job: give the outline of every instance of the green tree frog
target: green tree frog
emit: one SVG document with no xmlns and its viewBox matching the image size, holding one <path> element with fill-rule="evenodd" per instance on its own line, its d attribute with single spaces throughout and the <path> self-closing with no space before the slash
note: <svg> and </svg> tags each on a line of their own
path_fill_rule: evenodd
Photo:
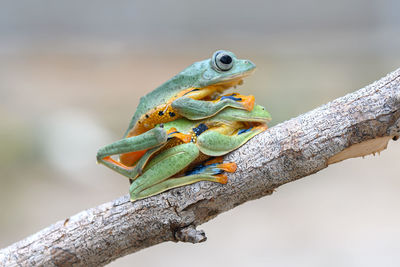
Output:
<svg viewBox="0 0 400 267">
<path fill-rule="evenodd" d="M 139 176 L 136 170 L 137 166 L 129 168 L 115 161 L 109 156 L 104 161 L 105 165 L 126 176 L 133 179 L 130 189 L 131 201 L 151 196 L 173 188 L 193 183 L 198 181 L 205 180 L 223 183 L 227 183 L 227 177 L 223 172 L 234 172 L 236 168 L 236 163 L 222 163 L 222 156 L 239 147 L 256 135 L 268 128 L 266 124 L 270 119 L 270 115 L 262 106 L 256 105 L 252 111 L 230 108 L 226 108 L 212 117 L 197 121 L 182 118 L 164 124 L 163 128 L 167 131 L 168 140 L 163 146 L 148 150 L 139 162 L 143 168 L 143 174 Z"/>
<path fill-rule="evenodd" d="M 254 105 L 254 96 L 244 96 L 240 98 L 230 97 L 218 97 L 227 89 L 242 83 L 244 78 L 252 73 L 256 66 L 251 61 L 237 58 L 232 52 L 221 50 L 215 52 L 211 58 L 193 64 L 148 94 L 141 98 L 136 111 L 122 139 L 100 149 L 97 154 L 98 163 L 105 163 L 103 159 L 116 154 L 120 154 L 120 163 L 126 166 L 133 166 L 148 150 L 164 144 L 167 140 L 167 132 L 163 127 L 154 127 L 161 123 L 169 122 L 183 117 L 192 120 L 199 120 L 213 116 L 227 107 L 231 107 L 251 111 Z"/>
</svg>

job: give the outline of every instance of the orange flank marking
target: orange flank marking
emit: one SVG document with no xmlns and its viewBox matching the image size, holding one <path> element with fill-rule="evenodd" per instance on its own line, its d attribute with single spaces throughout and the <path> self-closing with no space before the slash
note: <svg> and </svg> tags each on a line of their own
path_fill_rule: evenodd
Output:
<svg viewBox="0 0 400 267">
<path fill-rule="evenodd" d="M 196 100 L 206 100 L 216 92 L 219 93 L 236 84 L 239 81 L 233 82 L 232 80 L 232 86 L 228 83 L 221 84 L 202 88 L 190 88 L 183 90 L 164 104 L 158 106 L 148 112 L 141 117 L 133 128 L 129 132 L 126 137 L 130 137 L 139 135 L 155 127 L 157 124 L 170 122 L 182 117 L 171 106 L 172 102 L 177 99 L 181 97 L 189 97 Z"/>
<path fill-rule="evenodd" d="M 227 172 L 231 172 L 231 173 L 235 172 L 237 168 L 237 164 L 235 163 L 222 163 L 224 164 L 220 164 L 216 166 L 218 168 Z"/>
<path fill-rule="evenodd" d="M 185 92 L 182 96 L 184 95 L 193 99 L 200 100 L 204 100 L 214 93 L 214 92 L 218 90 L 216 88 L 207 87 L 203 88 L 190 88 L 192 89 L 188 92 Z M 195 89 L 199 89 L 200 90 L 195 90 Z"/>
<path fill-rule="evenodd" d="M 219 174 L 214 176 L 217 178 L 217 182 L 221 183 L 222 184 L 226 184 L 228 180 L 228 178 L 226 174 Z"/>
<path fill-rule="evenodd" d="M 191 141 L 191 137 L 193 137 L 189 134 L 185 134 L 178 132 L 176 128 L 173 127 L 167 132 L 168 136 L 177 138 L 181 140 L 181 141 L 185 143 L 189 143 Z"/>
<path fill-rule="evenodd" d="M 171 129 L 167 131 L 167 133 L 168 135 L 174 132 L 177 132 L 177 129 L 175 127 L 171 127 L 173 128 L 169 128 Z"/>
<path fill-rule="evenodd" d="M 120 167 L 126 170 L 130 170 L 134 168 L 132 167 L 128 167 L 121 163 L 117 161 L 116 161 L 109 156 L 106 157 L 102 159 L 105 161 L 111 163 Z"/>
<path fill-rule="evenodd" d="M 132 166 L 145 154 L 147 150 L 143 150 L 141 151 L 137 151 L 126 153 L 120 155 L 120 161 L 123 165 L 128 166 Z"/>
<path fill-rule="evenodd" d="M 189 143 L 192 138 L 193 137 L 189 134 L 185 134 L 178 132 L 178 130 L 174 127 L 170 128 L 167 133 L 169 137 L 175 137 L 179 139 L 180 140 L 185 143 Z"/>
<path fill-rule="evenodd" d="M 158 106 L 151 110 L 140 118 L 135 126 L 131 130 L 128 134 L 127 137 L 137 136 L 155 127 L 157 124 L 170 122 L 182 117 L 171 107 L 172 102 L 177 99 L 187 94 L 187 96 L 197 100 L 196 96 L 192 97 L 190 92 L 197 88 L 189 88 L 182 91 L 174 97 L 172 98 L 164 104 Z M 192 93 L 197 92 L 197 90 Z"/>
<path fill-rule="evenodd" d="M 223 161 L 223 157 L 216 157 L 216 158 L 209 160 L 204 163 L 204 165 L 210 165 L 216 163 L 222 163 Z"/>
<path fill-rule="evenodd" d="M 177 132 L 178 133 L 174 133 L 169 136 L 175 137 L 179 139 L 183 142 L 185 143 L 189 143 L 191 140 L 192 136 L 189 134 L 185 134 Z"/>
</svg>

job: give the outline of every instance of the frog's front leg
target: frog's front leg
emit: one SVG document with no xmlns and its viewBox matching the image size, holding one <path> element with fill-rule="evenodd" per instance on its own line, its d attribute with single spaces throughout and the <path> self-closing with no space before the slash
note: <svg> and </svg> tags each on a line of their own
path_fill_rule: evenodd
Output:
<svg viewBox="0 0 400 267">
<path fill-rule="evenodd" d="M 199 150 L 194 143 L 186 143 L 171 148 L 164 151 L 152 159 L 145 168 L 143 174 L 133 181 L 130 187 L 130 191 L 131 201 L 133 201 L 160 193 L 168 189 L 160 191 L 156 185 L 160 183 L 184 169 L 199 156 Z M 148 193 L 142 193 L 142 191 L 146 191 Z"/>
<path fill-rule="evenodd" d="M 254 96 L 244 96 L 236 94 L 229 95 L 223 96 L 218 99 L 214 101 L 210 101 L 198 100 L 191 98 L 190 95 L 188 96 L 181 97 L 173 101 L 171 105 L 176 112 L 182 116 L 191 120 L 198 120 L 210 117 L 214 115 L 223 109 L 227 107 L 231 107 L 240 109 L 244 109 L 250 111 L 253 109 L 255 100 Z"/>
<path fill-rule="evenodd" d="M 139 188 L 133 188 L 131 185 L 131 201 L 133 201 L 155 195 L 168 190 L 174 188 L 190 184 L 201 181 L 208 181 L 217 182 L 223 184 L 227 184 L 227 176 L 223 172 L 235 172 L 237 167 L 235 163 L 222 163 L 222 156 L 208 161 L 201 165 L 200 165 L 185 173 L 185 175 L 181 177 L 174 177 L 167 179 L 161 180 L 149 187 L 142 186 Z"/>
</svg>

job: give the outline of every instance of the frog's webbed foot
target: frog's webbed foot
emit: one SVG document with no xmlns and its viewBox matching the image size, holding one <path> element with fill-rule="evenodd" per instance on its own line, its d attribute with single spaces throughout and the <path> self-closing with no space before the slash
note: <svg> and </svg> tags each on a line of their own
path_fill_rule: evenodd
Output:
<svg viewBox="0 0 400 267">
<path fill-rule="evenodd" d="M 173 188 L 179 187 L 201 181 L 208 181 L 217 182 L 222 184 L 226 184 L 228 180 L 227 176 L 224 172 L 235 172 L 237 167 L 236 163 L 222 163 L 223 157 L 220 157 L 209 160 L 202 164 L 197 166 L 190 170 L 185 173 L 184 176 L 178 177 L 173 177 L 165 180 L 142 190 L 133 194 L 131 193 L 131 201 L 133 201 L 163 192 Z"/>
<path fill-rule="evenodd" d="M 209 159 L 201 164 L 196 166 L 185 173 L 186 176 L 193 175 L 201 174 L 204 175 L 219 175 L 225 173 L 223 172 L 228 172 L 232 173 L 236 171 L 237 167 L 236 163 L 228 162 L 230 163 L 223 163 L 223 157 L 214 157 L 210 159 Z"/>
<path fill-rule="evenodd" d="M 210 117 L 227 107 L 231 107 L 235 108 L 248 110 L 250 111 L 253 109 L 255 100 L 253 95 L 248 96 L 244 96 L 236 94 L 229 94 L 221 97 L 215 100 L 209 101 L 199 100 L 193 99 L 189 97 L 181 97 L 173 101 L 171 105 L 174 110 L 182 116 L 191 120 L 198 120 Z"/>
</svg>

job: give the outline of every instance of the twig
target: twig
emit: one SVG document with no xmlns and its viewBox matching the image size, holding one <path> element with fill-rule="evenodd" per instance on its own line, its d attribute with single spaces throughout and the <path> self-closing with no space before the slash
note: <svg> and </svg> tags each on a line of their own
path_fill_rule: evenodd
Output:
<svg viewBox="0 0 400 267">
<path fill-rule="evenodd" d="M 123 256 L 165 241 L 201 242 L 206 240 L 204 232 L 196 230 L 196 226 L 208 221 L 220 214 L 247 201 L 271 194 L 278 186 L 309 175 L 325 168 L 330 164 L 353 157 L 368 155 L 385 149 L 390 138 L 396 140 L 400 134 L 400 68 L 380 80 L 364 88 L 340 98 L 298 117 L 282 123 L 257 136 L 242 147 L 227 156 L 226 161 L 238 163 L 238 170 L 230 176 L 227 186 L 209 182 L 202 182 L 169 191 L 157 196 L 131 203 L 127 195 L 94 208 L 88 209 L 62 221 L 58 222 L 39 232 L 0 251 L 0 266 L 14 265 L 29 266 L 35 265 L 56 266 L 101 266 Z"/>
</svg>

